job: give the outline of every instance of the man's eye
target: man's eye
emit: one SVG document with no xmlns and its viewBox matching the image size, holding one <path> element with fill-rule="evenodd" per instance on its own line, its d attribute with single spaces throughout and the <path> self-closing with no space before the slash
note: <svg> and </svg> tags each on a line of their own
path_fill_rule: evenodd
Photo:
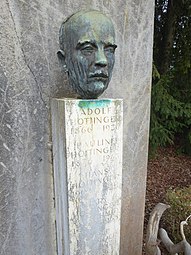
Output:
<svg viewBox="0 0 191 255">
<path fill-rule="evenodd" d="M 94 48 L 92 47 L 85 47 L 81 49 L 81 52 L 85 55 L 90 55 L 94 52 Z"/>
<path fill-rule="evenodd" d="M 107 48 L 106 46 L 104 50 L 107 54 L 108 53 L 114 54 L 115 52 L 115 47 L 109 46 Z"/>
</svg>

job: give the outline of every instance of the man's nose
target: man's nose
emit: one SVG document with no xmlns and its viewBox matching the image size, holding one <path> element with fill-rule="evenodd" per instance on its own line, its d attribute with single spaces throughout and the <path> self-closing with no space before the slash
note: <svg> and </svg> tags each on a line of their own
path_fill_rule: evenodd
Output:
<svg viewBox="0 0 191 255">
<path fill-rule="evenodd" d="M 98 49 L 96 53 L 95 60 L 95 64 L 103 67 L 107 65 L 107 59 L 105 55 L 104 50 L 100 49 Z"/>
</svg>

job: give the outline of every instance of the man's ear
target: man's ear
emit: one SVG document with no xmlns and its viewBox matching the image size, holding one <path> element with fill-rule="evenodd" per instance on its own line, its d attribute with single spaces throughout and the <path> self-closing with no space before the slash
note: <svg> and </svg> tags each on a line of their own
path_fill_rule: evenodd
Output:
<svg viewBox="0 0 191 255">
<path fill-rule="evenodd" d="M 69 72 L 68 71 L 66 64 L 66 59 L 65 54 L 63 50 L 59 50 L 57 53 L 57 55 L 59 59 L 61 65 L 65 73 Z"/>
<path fill-rule="evenodd" d="M 65 64 L 65 54 L 63 50 L 59 50 L 57 53 L 57 55 L 60 61 L 64 66 Z"/>
</svg>

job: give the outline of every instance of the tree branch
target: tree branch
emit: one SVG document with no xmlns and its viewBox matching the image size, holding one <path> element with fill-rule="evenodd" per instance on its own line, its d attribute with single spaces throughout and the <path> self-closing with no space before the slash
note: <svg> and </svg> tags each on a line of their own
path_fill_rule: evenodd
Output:
<svg viewBox="0 0 191 255">
<path fill-rule="evenodd" d="M 174 40 L 175 30 L 175 25 L 177 17 L 176 13 L 175 12 L 175 7 L 176 1 L 174 4 L 173 0 L 168 0 L 168 2 L 166 18 L 165 24 L 163 30 L 163 38 L 161 47 L 160 62 L 159 70 L 160 74 L 164 74 L 168 71 L 170 62 L 170 55 Z"/>
</svg>

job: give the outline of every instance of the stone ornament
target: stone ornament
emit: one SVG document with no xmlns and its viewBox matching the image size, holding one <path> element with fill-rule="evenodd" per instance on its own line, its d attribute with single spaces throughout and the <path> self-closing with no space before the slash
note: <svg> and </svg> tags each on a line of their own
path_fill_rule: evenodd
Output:
<svg viewBox="0 0 191 255">
<path fill-rule="evenodd" d="M 76 93 L 83 99 L 96 99 L 106 90 L 111 79 L 115 58 L 115 50 L 117 46 L 115 43 L 115 33 L 113 24 L 110 18 L 107 17 L 99 11 L 93 10 L 89 11 L 80 11 L 74 14 L 61 24 L 59 35 L 60 50 L 57 53 L 64 69 L 68 74 L 69 82 Z"/>
</svg>

